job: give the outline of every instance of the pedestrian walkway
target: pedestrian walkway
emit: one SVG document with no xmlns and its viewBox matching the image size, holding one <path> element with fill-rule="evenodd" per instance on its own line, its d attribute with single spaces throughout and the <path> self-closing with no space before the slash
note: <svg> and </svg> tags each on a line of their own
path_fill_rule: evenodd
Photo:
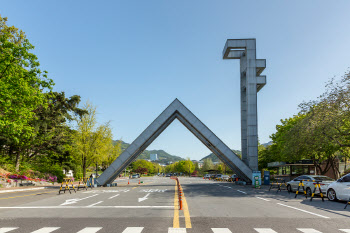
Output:
<svg viewBox="0 0 350 233">
<path fill-rule="evenodd" d="M 19 227 L 0 227 L 0 233 L 4 233 L 11 232 L 9 233 L 22 232 L 27 232 L 23 227 L 22 231 Z M 319 230 L 312 228 L 294 228 L 293 231 L 305 233 L 325 233 L 330 231 L 325 231 Z M 60 227 L 44 227 L 30 232 L 33 233 L 49 233 L 54 232 L 60 229 Z M 104 228 L 102 227 L 86 227 L 76 232 L 79 233 L 94 233 L 98 232 Z M 233 229 L 225 228 L 212 228 L 207 232 L 216 233 L 231 233 L 238 232 Z M 126 227 L 121 233 L 142 233 L 145 227 Z M 177 228 L 168 228 L 168 233 L 180 233 L 195 232 L 195 229 Z M 253 228 L 255 232 L 262 233 L 282 233 L 282 231 L 276 231 L 271 228 Z M 350 233 L 350 229 L 338 229 L 332 232 L 346 233 Z M 166 231 L 161 231 L 164 232 Z"/>
</svg>

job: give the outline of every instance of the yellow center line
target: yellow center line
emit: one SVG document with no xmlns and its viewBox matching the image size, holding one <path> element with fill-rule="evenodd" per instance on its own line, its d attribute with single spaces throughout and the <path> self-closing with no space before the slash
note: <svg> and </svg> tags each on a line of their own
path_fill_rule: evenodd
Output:
<svg viewBox="0 0 350 233">
<path fill-rule="evenodd" d="M 182 191 L 182 196 L 183 194 L 182 198 L 183 204 L 183 210 L 185 218 L 185 222 L 186 228 L 192 228 L 192 226 L 190 216 L 188 205 L 184 194 L 184 191 Z"/>
<path fill-rule="evenodd" d="M 178 194 L 178 190 L 177 185 L 175 182 L 175 187 L 174 204 L 174 215 L 173 224 L 173 228 L 178 228 L 180 227 L 179 220 L 179 211 Z"/>
<path fill-rule="evenodd" d="M 31 194 L 19 196 L 15 196 L 6 198 L 0 198 L 0 200 L 7 199 L 16 198 L 30 196 L 38 195 L 50 193 L 54 192 L 58 192 L 56 191 L 50 191 L 52 192 L 47 192 L 39 193 Z"/>
</svg>

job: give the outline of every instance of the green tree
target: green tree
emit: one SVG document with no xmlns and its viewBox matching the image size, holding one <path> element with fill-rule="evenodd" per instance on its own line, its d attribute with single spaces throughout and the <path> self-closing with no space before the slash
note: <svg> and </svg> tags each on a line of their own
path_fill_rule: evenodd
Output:
<svg viewBox="0 0 350 233">
<path fill-rule="evenodd" d="M 87 113 L 77 120 L 77 129 L 75 135 L 74 133 L 75 155 L 77 160 L 81 166 L 83 171 L 83 176 L 86 177 L 86 169 L 91 165 L 100 163 L 108 159 L 108 154 L 112 148 L 112 135 L 111 130 L 108 123 L 104 125 L 97 126 L 96 113 L 96 108 L 91 104 L 88 101 L 83 108 Z"/>
<path fill-rule="evenodd" d="M 214 167 L 213 163 L 211 159 L 206 159 L 203 161 L 203 165 L 202 170 L 203 172 L 209 170 L 213 169 Z"/>
<path fill-rule="evenodd" d="M 153 163 L 150 162 L 142 159 L 139 159 L 132 163 L 133 172 L 134 171 L 135 171 L 140 168 L 144 168 L 148 170 L 149 173 L 153 174 L 154 172 L 154 168 Z"/>
<path fill-rule="evenodd" d="M 187 173 L 189 176 L 194 172 L 195 166 L 191 160 L 190 159 L 186 159 L 188 160 L 182 161 L 179 162 L 183 162 L 182 169 L 183 169 L 182 172 Z"/>
<path fill-rule="evenodd" d="M 0 17 L 0 140 L 7 141 L 7 144 L 11 144 L 14 149 L 11 149 L 11 155 L 15 153 L 16 161 L 16 168 L 18 171 L 20 164 L 21 152 L 24 142 L 29 140 L 34 134 L 35 129 L 30 123 L 35 117 L 35 112 L 39 107 L 46 108 L 47 104 L 44 90 L 51 90 L 53 85 L 53 81 L 47 77 L 47 72 L 39 69 L 40 65 L 36 56 L 30 52 L 34 47 L 26 37 L 24 32 L 13 26 L 8 26 L 6 17 Z"/>
</svg>

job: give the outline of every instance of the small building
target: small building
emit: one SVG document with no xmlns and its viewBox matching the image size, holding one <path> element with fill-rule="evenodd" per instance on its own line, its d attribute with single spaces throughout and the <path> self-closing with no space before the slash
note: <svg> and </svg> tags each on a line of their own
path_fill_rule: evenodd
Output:
<svg viewBox="0 0 350 233">
<path fill-rule="evenodd" d="M 158 159 L 158 155 L 156 154 L 150 154 L 150 160 L 153 161 L 157 161 Z"/>
<path fill-rule="evenodd" d="M 271 168 L 275 169 L 276 173 L 277 174 L 273 176 L 276 178 L 281 178 L 285 180 L 287 182 L 299 176 L 304 175 L 316 175 L 316 168 L 313 161 L 311 160 L 299 160 L 301 161 L 293 162 L 276 162 L 268 163 L 268 167 Z"/>
<path fill-rule="evenodd" d="M 203 161 L 192 160 L 193 164 L 197 163 L 199 168 L 202 168 L 204 163 Z"/>
<path fill-rule="evenodd" d="M 66 177 L 71 178 L 74 176 L 73 171 L 74 170 L 68 170 L 68 171 L 64 169 L 63 172 L 63 173 Z"/>
</svg>

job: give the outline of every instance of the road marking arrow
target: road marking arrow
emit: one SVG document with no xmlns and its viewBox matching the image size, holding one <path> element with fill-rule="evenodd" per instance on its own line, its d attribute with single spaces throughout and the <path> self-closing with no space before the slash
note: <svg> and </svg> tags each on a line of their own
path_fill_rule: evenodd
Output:
<svg viewBox="0 0 350 233">
<path fill-rule="evenodd" d="M 146 198 L 151 194 L 149 193 L 142 198 L 138 198 L 138 202 L 141 202 L 149 198 Z"/>
</svg>

